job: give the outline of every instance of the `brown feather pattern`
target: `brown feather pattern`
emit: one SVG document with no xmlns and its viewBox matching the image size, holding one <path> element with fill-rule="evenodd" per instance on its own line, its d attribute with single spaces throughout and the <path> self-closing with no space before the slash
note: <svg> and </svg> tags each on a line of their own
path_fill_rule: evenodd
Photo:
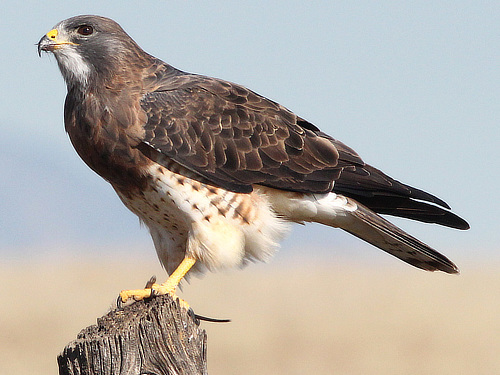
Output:
<svg viewBox="0 0 500 375">
<path fill-rule="evenodd" d="M 261 184 L 277 188 L 302 192 L 322 193 L 331 191 L 335 180 L 346 163 L 332 139 L 320 133 L 300 126 L 298 122 L 307 123 L 284 107 L 241 86 L 212 78 L 188 74 L 180 74 L 163 80 L 156 91 L 146 94 L 140 102 L 148 117 L 144 142 L 187 168 L 197 172 L 224 188 L 238 192 L 251 192 L 253 184 Z M 362 162 L 353 151 L 348 157 L 352 160 L 354 154 L 360 166 Z"/>
<path fill-rule="evenodd" d="M 145 94 L 140 103 L 149 118 L 145 126 L 145 143 L 187 168 L 199 174 L 216 185 L 235 192 L 247 193 L 252 191 L 253 183 L 284 190 L 309 193 L 323 193 L 332 191 L 352 197 L 377 212 L 445 225 L 462 229 L 468 228 L 468 224 L 456 215 L 435 205 L 422 202 L 427 201 L 448 208 L 445 202 L 430 194 L 396 181 L 379 170 L 364 163 L 356 152 L 341 142 L 320 131 L 316 126 L 297 116 L 286 108 L 239 85 L 214 78 L 181 72 L 159 61 L 163 74 L 156 73 L 155 90 Z"/>
</svg>

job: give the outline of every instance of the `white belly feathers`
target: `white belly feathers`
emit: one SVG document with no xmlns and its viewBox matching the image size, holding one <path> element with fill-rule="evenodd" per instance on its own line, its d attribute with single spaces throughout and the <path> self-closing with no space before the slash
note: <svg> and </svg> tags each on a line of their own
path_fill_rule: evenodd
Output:
<svg viewBox="0 0 500 375">
<path fill-rule="evenodd" d="M 238 194 L 185 177 L 191 174 L 178 165 L 173 171 L 153 163 L 149 170 L 151 184 L 144 192 L 131 196 L 127 196 L 117 191 L 123 203 L 141 219 L 149 228 L 160 260 L 169 274 L 173 271 L 187 254 L 198 260 L 193 271 L 204 271 L 204 266 L 210 270 L 230 267 L 241 266 L 250 260 L 267 261 L 276 250 L 280 241 L 287 231 L 286 221 L 278 216 L 271 207 L 266 194 L 258 189 L 249 194 Z"/>
</svg>

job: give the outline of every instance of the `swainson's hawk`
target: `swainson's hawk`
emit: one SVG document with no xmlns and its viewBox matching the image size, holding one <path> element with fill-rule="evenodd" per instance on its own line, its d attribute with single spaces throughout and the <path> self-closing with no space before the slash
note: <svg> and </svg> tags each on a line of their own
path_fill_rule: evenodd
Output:
<svg viewBox="0 0 500 375">
<path fill-rule="evenodd" d="M 435 196 L 397 181 L 364 162 L 355 151 L 321 131 L 314 125 L 282 106 L 240 85 L 218 79 L 181 71 L 146 53 L 112 19 L 84 14 L 59 23 L 38 42 L 38 51 L 53 52 L 68 89 L 64 112 L 65 127 L 76 150 L 87 165 L 111 184 L 125 205 L 149 227 L 160 260 L 170 276 L 165 284 L 152 286 L 157 293 L 174 293 L 177 285 L 188 271 L 240 266 L 250 260 L 266 260 L 272 255 L 290 222 L 316 222 L 343 229 L 412 265 L 426 270 L 456 273 L 458 268 L 447 258 L 378 215 L 387 214 L 460 229 L 469 229 L 467 222 L 451 212 L 447 204 Z M 151 289 L 120 292 L 123 302 L 132 297 L 137 300 L 150 296 Z"/>
</svg>

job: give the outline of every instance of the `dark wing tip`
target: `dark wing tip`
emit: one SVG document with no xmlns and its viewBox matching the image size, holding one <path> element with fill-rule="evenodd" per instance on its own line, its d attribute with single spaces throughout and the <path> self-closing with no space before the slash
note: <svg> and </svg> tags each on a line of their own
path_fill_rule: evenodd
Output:
<svg viewBox="0 0 500 375">
<path fill-rule="evenodd" d="M 463 219 L 450 211 L 450 206 L 441 199 L 436 196 L 393 179 L 374 167 L 366 164 L 361 166 L 344 170 L 334 185 L 333 191 L 353 198 L 379 214 L 386 214 L 425 222 L 438 224 L 461 230 L 466 230 L 470 228 L 469 224 Z"/>
<path fill-rule="evenodd" d="M 451 209 L 451 208 L 446 202 L 434 195 L 419 189 L 406 185 L 405 185 L 409 190 L 410 192 L 409 196 L 412 198 L 429 202 L 434 203 L 447 209 Z"/>
<path fill-rule="evenodd" d="M 457 215 L 453 214 L 451 214 L 455 216 L 455 219 L 457 224 L 453 228 L 462 230 L 466 230 L 470 229 L 470 226 L 468 222 Z"/>
</svg>

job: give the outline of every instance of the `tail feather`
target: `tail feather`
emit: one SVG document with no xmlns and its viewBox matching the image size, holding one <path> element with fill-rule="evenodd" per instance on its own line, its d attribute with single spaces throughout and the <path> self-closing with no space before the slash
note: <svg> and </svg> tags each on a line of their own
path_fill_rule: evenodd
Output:
<svg viewBox="0 0 500 375">
<path fill-rule="evenodd" d="M 379 196 L 379 197 L 366 198 L 361 196 L 352 198 L 379 214 L 384 214 L 406 218 L 428 223 L 433 223 L 442 225 L 457 229 L 465 230 L 469 229 L 469 225 L 466 221 L 450 211 L 441 208 L 435 205 L 402 197 Z"/>
<path fill-rule="evenodd" d="M 259 187 L 259 192 L 265 195 L 276 214 L 286 220 L 296 222 L 315 222 L 334 227 L 340 228 L 406 262 L 414 266 L 425 270 L 434 271 L 438 270 L 449 273 L 458 273 L 458 269 L 453 262 L 424 243 L 413 237 L 380 216 L 370 208 L 365 206 L 354 199 L 336 193 L 322 194 L 308 194 L 292 192 L 285 192 L 265 187 Z"/>
<path fill-rule="evenodd" d="M 456 265 L 443 255 L 386 220 L 368 208 L 360 204 L 349 199 L 350 203 L 358 207 L 352 210 L 338 226 L 344 230 L 402 260 L 414 266 L 425 270 L 434 271 L 438 270 L 450 273 L 458 273 L 459 271 Z"/>
</svg>

